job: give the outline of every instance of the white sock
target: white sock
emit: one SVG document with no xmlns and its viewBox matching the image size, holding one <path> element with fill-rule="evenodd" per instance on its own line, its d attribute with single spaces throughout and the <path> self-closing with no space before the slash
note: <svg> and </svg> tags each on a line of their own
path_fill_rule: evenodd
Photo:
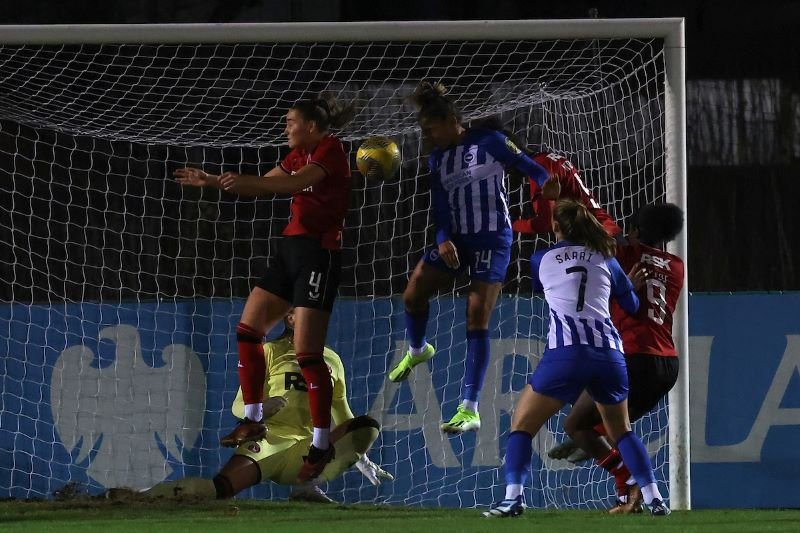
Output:
<svg viewBox="0 0 800 533">
<path fill-rule="evenodd" d="M 329 428 L 320 428 L 314 427 L 313 430 L 312 445 L 318 449 L 323 450 L 327 449 L 330 446 L 329 441 L 329 435 L 330 431 Z"/>
<path fill-rule="evenodd" d="M 462 404 L 465 408 L 470 410 L 476 413 L 478 412 L 478 405 L 479 405 L 478 401 L 474 401 L 468 400 L 464 399 L 466 400 L 463 400 Z"/>
<path fill-rule="evenodd" d="M 263 403 L 260 402 L 255 404 L 246 404 L 244 411 L 245 417 L 252 421 L 257 422 L 263 420 Z"/>
<path fill-rule="evenodd" d="M 656 483 L 651 483 L 641 487 L 644 503 L 649 506 L 655 498 L 664 501 L 659 491 Z"/>
<path fill-rule="evenodd" d="M 410 347 L 410 352 L 412 356 L 416 356 L 420 355 L 425 351 L 426 345 L 421 346 L 423 347 Z"/>
<path fill-rule="evenodd" d="M 507 500 L 511 499 L 515 499 L 522 494 L 522 488 L 523 488 L 522 484 L 508 484 L 506 487 L 505 499 Z"/>
</svg>

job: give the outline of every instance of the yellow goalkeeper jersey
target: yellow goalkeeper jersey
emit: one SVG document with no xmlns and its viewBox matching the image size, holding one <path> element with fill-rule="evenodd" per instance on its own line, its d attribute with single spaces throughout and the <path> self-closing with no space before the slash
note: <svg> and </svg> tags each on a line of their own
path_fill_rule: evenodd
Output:
<svg viewBox="0 0 800 533">
<path fill-rule="evenodd" d="M 265 381 L 264 398 L 283 396 L 287 402 L 286 406 L 266 421 L 270 433 L 286 437 L 301 439 L 311 436 L 313 430 L 307 393 L 307 387 L 300 368 L 296 360 L 295 347 L 290 337 L 284 337 L 264 344 L 264 351 L 267 375 Z M 343 365 L 339 356 L 332 350 L 326 347 L 323 354 L 325 361 L 329 368 L 333 383 L 332 418 L 335 425 L 354 417 L 346 398 L 346 385 Z M 240 388 L 232 406 L 232 412 L 238 418 L 244 418 L 244 405 L 242 392 Z"/>
</svg>

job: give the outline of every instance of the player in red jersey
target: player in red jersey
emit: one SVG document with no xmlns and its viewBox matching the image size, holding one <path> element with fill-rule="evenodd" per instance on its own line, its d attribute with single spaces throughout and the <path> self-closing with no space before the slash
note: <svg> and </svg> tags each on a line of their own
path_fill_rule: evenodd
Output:
<svg viewBox="0 0 800 533">
<path fill-rule="evenodd" d="M 621 235 L 622 231 L 609 214 L 600 205 L 583 182 L 580 172 L 567 158 L 556 153 L 547 151 L 534 154 L 531 158 L 546 169 L 551 179 L 547 180 L 542 188 L 533 180 L 529 180 L 530 185 L 531 199 L 535 214 L 533 218 L 516 220 L 511 227 L 516 231 L 522 233 L 547 233 L 552 231 L 551 216 L 553 203 L 560 198 L 569 198 L 583 203 L 607 231 L 609 235 L 616 237 Z"/>
<path fill-rule="evenodd" d="M 351 192 L 351 177 L 348 159 L 341 142 L 329 129 L 342 126 L 353 117 L 353 106 L 342 106 L 332 95 L 298 101 L 287 111 L 285 133 L 291 150 L 281 163 L 263 176 L 240 175 L 229 171 L 217 177 L 195 168 L 182 168 L 173 172 L 181 185 L 216 187 L 228 192 L 248 196 L 280 193 L 292 195 L 291 218 L 263 277 L 249 295 L 237 327 L 238 371 L 245 404 L 245 417 L 231 433 L 220 440 L 223 446 L 233 447 L 263 438 L 267 430 L 263 420 L 263 396 L 265 369 L 262 341 L 265 334 L 282 321 L 290 309 L 295 306 L 296 357 L 307 385 L 313 427 L 312 444 L 298 477 L 301 482 L 318 477 L 325 465 L 333 459 L 335 452 L 329 440 L 332 394 L 331 376 L 323 358 L 323 350 L 331 311 L 340 280 L 341 260 L 341 234 Z"/>
<path fill-rule="evenodd" d="M 632 275 L 641 269 L 645 270 L 644 282 L 636 288 L 641 304 L 636 314 L 629 315 L 612 302 L 611 311 L 612 320 L 622 336 L 629 379 L 629 418 L 633 422 L 651 411 L 672 388 L 677 380 L 679 364 L 672 334 L 673 315 L 684 281 L 684 263 L 680 258 L 662 250 L 665 244 L 675 238 L 682 229 L 684 217 L 681 209 L 673 204 L 666 203 L 644 206 L 638 214 L 636 228 L 628 237 L 627 242 L 618 246 L 616 256 L 623 269 Z M 619 513 L 638 512 L 641 508 L 640 493 L 635 485 L 628 486 L 632 479 L 618 452 L 603 436 L 601 419 L 591 398 L 585 392 L 574 405 L 563 426 L 571 439 L 549 451 L 550 457 L 559 459 L 568 457 L 576 448 L 581 448 L 601 466 L 614 475 L 617 487 L 618 503 L 610 512 Z"/>
</svg>

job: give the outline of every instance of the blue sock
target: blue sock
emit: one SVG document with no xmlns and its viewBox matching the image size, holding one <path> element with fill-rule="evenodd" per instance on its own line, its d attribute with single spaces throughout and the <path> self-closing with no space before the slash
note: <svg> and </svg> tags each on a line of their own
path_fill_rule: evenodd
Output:
<svg viewBox="0 0 800 533">
<path fill-rule="evenodd" d="M 417 349 L 425 348 L 426 342 L 426 328 L 429 315 L 429 308 L 427 307 L 423 312 L 416 314 L 412 314 L 407 310 L 405 311 L 406 327 L 406 331 L 410 347 Z"/>
<path fill-rule="evenodd" d="M 523 431 L 514 431 L 508 436 L 504 468 L 506 485 L 517 484 L 524 485 L 528 477 L 529 470 L 532 456 L 532 435 Z"/>
<path fill-rule="evenodd" d="M 651 462 L 649 456 L 645 447 L 637 435 L 630 431 L 622 436 L 617 442 L 617 447 L 621 454 L 624 463 L 627 467 L 640 487 L 656 482 Z"/>
<path fill-rule="evenodd" d="M 467 360 L 466 371 L 464 381 L 464 399 L 470 401 L 478 401 L 490 359 L 490 346 L 488 334 L 488 330 L 475 330 L 471 331 L 467 331 Z"/>
</svg>

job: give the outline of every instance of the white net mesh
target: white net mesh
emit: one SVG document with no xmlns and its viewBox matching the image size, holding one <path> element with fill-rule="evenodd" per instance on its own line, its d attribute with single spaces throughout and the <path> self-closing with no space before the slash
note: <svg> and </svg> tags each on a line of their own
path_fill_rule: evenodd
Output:
<svg viewBox="0 0 800 533">
<path fill-rule="evenodd" d="M 212 477 L 231 452 L 217 448 L 218 437 L 234 423 L 229 408 L 238 385 L 234 329 L 242 304 L 289 215 L 287 199 L 239 199 L 215 190 L 182 189 L 170 178 L 173 169 L 189 164 L 214 172 L 266 173 L 284 153 L 283 114 L 294 101 L 326 90 L 359 104 L 359 115 L 340 135 L 354 149 L 362 138 L 376 134 L 392 136 L 402 145 L 403 165 L 398 180 L 378 185 L 355 175 L 352 205 L 346 221 L 343 281 L 328 341 L 344 359 L 353 411 L 377 416 L 384 429 L 370 456 L 395 475 L 395 482 L 374 489 L 356 471 L 329 485 L 329 494 L 339 500 L 469 506 L 489 503 L 502 494 L 502 458 L 514 399 L 541 354 L 542 300 L 531 297 L 527 257 L 546 240 L 523 238 L 516 243 L 506 285 L 490 329 L 493 357 L 481 401 L 481 434 L 447 439 L 437 427 L 458 405 L 466 351 L 462 279 L 432 304 L 428 334 L 438 351 L 431 368 L 420 367 L 406 385 L 388 384 L 384 375 L 404 348 L 403 304 L 398 298 L 415 263 L 432 243 L 425 161 L 413 109 L 405 99 L 421 79 L 442 80 L 469 121 L 495 115 L 526 144 L 562 151 L 582 170 L 585 183 L 623 226 L 639 205 L 665 197 L 663 44 L 659 40 L 415 42 L 214 45 L 0 46 L 0 271 L 0 349 L 4 347 L 0 417 L 0 496 L 43 497 L 71 482 L 92 492 L 113 486 L 143 487 L 185 475 Z M 533 506 L 605 506 L 613 493 L 613 483 L 597 467 L 540 459 L 536 455 L 528 501 Z M 652 452 L 660 481 L 666 481 L 666 409 L 663 405 L 636 426 Z M 560 415 L 534 443 L 537 455 L 564 438 Z M 527 185 L 518 179 L 509 184 L 516 216 L 527 208 Z M 246 493 L 267 498 L 286 494 L 283 488 L 265 484 Z"/>
</svg>

